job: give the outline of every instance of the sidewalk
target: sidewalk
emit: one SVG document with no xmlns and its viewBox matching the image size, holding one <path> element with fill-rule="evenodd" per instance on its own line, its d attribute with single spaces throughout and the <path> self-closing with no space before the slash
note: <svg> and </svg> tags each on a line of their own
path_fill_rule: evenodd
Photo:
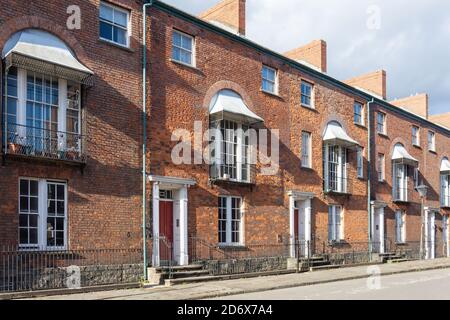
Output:
<svg viewBox="0 0 450 320">
<path fill-rule="evenodd" d="M 160 287 L 107 291 L 79 294 L 42 297 L 36 299 L 63 300 L 101 300 L 105 299 L 136 300 L 184 300 L 203 299 L 231 295 L 295 287 L 346 280 L 366 278 L 373 274 L 368 271 L 374 268 L 378 268 L 382 275 L 389 275 L 410 272 L 414 272 L 438 269 L 450 268 L 450 258 L 421 261 L 415 261 L 392 264 L 385 264 L 373 266 L 361 266 L 304 273 L 262 277 L 256 278 L 240 279 L 181 285 L 170 287 Z"/>
</svg>

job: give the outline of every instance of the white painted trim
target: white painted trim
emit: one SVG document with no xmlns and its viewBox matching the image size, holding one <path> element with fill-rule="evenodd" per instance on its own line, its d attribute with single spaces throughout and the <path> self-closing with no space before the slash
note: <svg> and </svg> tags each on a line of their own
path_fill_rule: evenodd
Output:
<svg viewBox="0 0 450 320">
<path fill-rule="evenodd" d="M 191 186 L 195 185 L 197 183 L 196 180 L 192 179 L 182 178 L 172 177 L 153 175 L 149 175 L 148 178 L 150 182 L 156 182 L 166 184 L 184 185 Z"/>
<path fill-rule="evenodd" d="M 152 265 L 155 267 L 160 266 L 159 241 L 159 186 L 158 182 L 153 184 L 152 197 L 152 205 L 153 211 L 152 209 L 153 225 L 153 244 Z"/>
</svg>

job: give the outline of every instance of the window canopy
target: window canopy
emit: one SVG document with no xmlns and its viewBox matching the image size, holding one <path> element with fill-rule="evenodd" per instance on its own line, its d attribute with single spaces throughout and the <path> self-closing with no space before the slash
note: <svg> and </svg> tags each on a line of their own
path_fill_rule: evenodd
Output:
<svg viewBox="0 0 450 320">
<path fill-rule="evenodd" d="M 441 165 L 440 172 L 444 174 L 450 174 L 450 161 L 446 158 L 444 158 L 441 163 Z"/>
<path fill-rule="evenodd" d="M 37 72 L 55 75 L 59 77 L 79 82 L 84 84 L 91 85 L 93 72 L 78 61 L 68 46 L 57 37 L 45 31 L 34 29 L 27 29 L 16 33 L 7 41 L 2 52 L 2 59 L 6 59 L 6 67 L 14 66 Z"/>
<path fill-rule="evenodd" d="M 327 143 L 332 143 L 340 145 L 347 147 L 354 147 L 359 146 L 359 143 L 350 137 L 345 131 L 340 124 L 334 121 L 328 124 L 323 137 L 323 141 Z"/>
<path fill-rule="evenodd" d="M 397 144 L 394 148 L 392 159 L 393 161 L 402 163 L 414 166 L 418 166 L 418 160 L 411 156 L 402 144 Z"/>
<path fill-rule="evenodd" d="M 209 110 L 211 116 L 215 116 L 223 114 L 226 114 L 237 120 L 241 120 L 253 124 L 263 122 L 264 120 L 249 109 L 244 102 L 239 94 L 231 90 L 225 89 L 218 92 L 214 97 L 211 102 Z"/>
</svg>

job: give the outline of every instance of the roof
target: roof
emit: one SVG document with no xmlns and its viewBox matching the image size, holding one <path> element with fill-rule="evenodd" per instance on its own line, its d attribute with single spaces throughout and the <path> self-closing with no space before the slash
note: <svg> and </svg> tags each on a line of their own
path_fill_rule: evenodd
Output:
<svg viewBox="0 0 450 320">
<path fill-rule="evenodd" d="M 328 124 L 326 128 L 325 132 L 323 136 L 323 141 L 326 142 L 331 142 L 349 147 L 359 146 L 359 143 L 350 137 L 345 131 L 340 124 L 334 121 Z"/>
<path fill-rule="evenodd" d="M 209 30 L 220 34 L 232 40 L 239 42 L 244 45 L 248 46 L 264 54 L 269 55 L 282 61 L 294 68 L 328 83 L 330 83 L 345 91 L 365 99 L 368 101 L 374 100 L 373 101 L 391 111 L 399 113 L 413 120 L 425 123 L 445 133 L 450 136 L 450 129 L 430 121 L 410 112 L 399 108 L 380 98 L 349 85 L 328 75 L 318 71 L 306 65 L 285 56 L 270 49 L 264 47 L 246 38 L 230 32 L 199 18 L 158 0 L 152 0 L 146 2 L 157 8 L 172 15 L 190 22 Z"/>
<path fill-rule="evenodd" d="M 6 42 L 6 43 L 2 52 L 2 59 L 14 54 L 24 57 L 46 62 L 88 74 L 93 74 L 93 72 L 78 61 L 73 53 L 67 45 L 61 40 L 55 36 L 47 32 L 36 29 L 27 29 L 16 33 Z"/>
<path fill-rule="evenodd" d="M 237 116 L 241 117 L 248 121 L 253 123 L 264 122 L 264 119 L 260 117 L 250 110 L 247 106 L 242 99 L 240 95 L 233 91 L 228 89 L 225 89 L 218 92 L 213 98 L 211 102 L 209 110 L 211 115 L 223 113 L 231 114 Z"/>
<path fill-rule="evenodd" d="M 394 150 L 392 155 L 392 159 L 393 161 L 402 162 L 406 164 L 414 165 L 414 166 L 418 164 L 419 161 L 410 155 L 403 145 L 399 144 L 397 144 L 394 148 Z"/>
</svg>

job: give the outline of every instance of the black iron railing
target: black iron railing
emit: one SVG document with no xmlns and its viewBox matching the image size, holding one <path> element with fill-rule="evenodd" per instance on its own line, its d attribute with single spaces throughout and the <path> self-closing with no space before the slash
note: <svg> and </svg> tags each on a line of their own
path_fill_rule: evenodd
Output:
<svg viewBox="0 0 450 320">
<path fill-rule="evenodd" d="M 249 184 L 255 184 L 256 178 L 257 169 L 255 164 L 246 164 L 236 163 L 236 165 L 231 167 L 232 166 L 221 164 L 210 164 L 210 179 L 213 181 L 219 181 L 236 183 Z M 240 174 L 238 176 L 238 170 L 240 170 Z M 240 167 L 242 169 L 237 169 Z"/>
<path fill-rule="evenodd" d="M 42 290 L 51 289 L 76 288 L 99 285 L 139 282 L 141 277 L 143 268 L 142 261 L 142 249 L 91 249 L 69 250 L 23 250 L 15 246 L 6 246 L 0 246 L 0 293 L 9 292 Z"/>
<path fill-rule="evenodd" d="M 5 129 L 6 147 L 4 151 L 7 154 L 42 158 L 78 162 L 85 162 L 86 159 L 83 151 L 84 143 L 84 137 L 79 134 L 58 131 L 45 128 L 41 128 L 8 123 Z"/>
<path fill-rule="evenodd" d="M 326 193 L 347 194 L 352 194 L 353 192 L 353 183 L 354 183 L 353 179 L 343 177 L 333 176 L 329 175 L 331 176 L 329 176 L 323 180 L 324 192 Z"/>
</svg>

